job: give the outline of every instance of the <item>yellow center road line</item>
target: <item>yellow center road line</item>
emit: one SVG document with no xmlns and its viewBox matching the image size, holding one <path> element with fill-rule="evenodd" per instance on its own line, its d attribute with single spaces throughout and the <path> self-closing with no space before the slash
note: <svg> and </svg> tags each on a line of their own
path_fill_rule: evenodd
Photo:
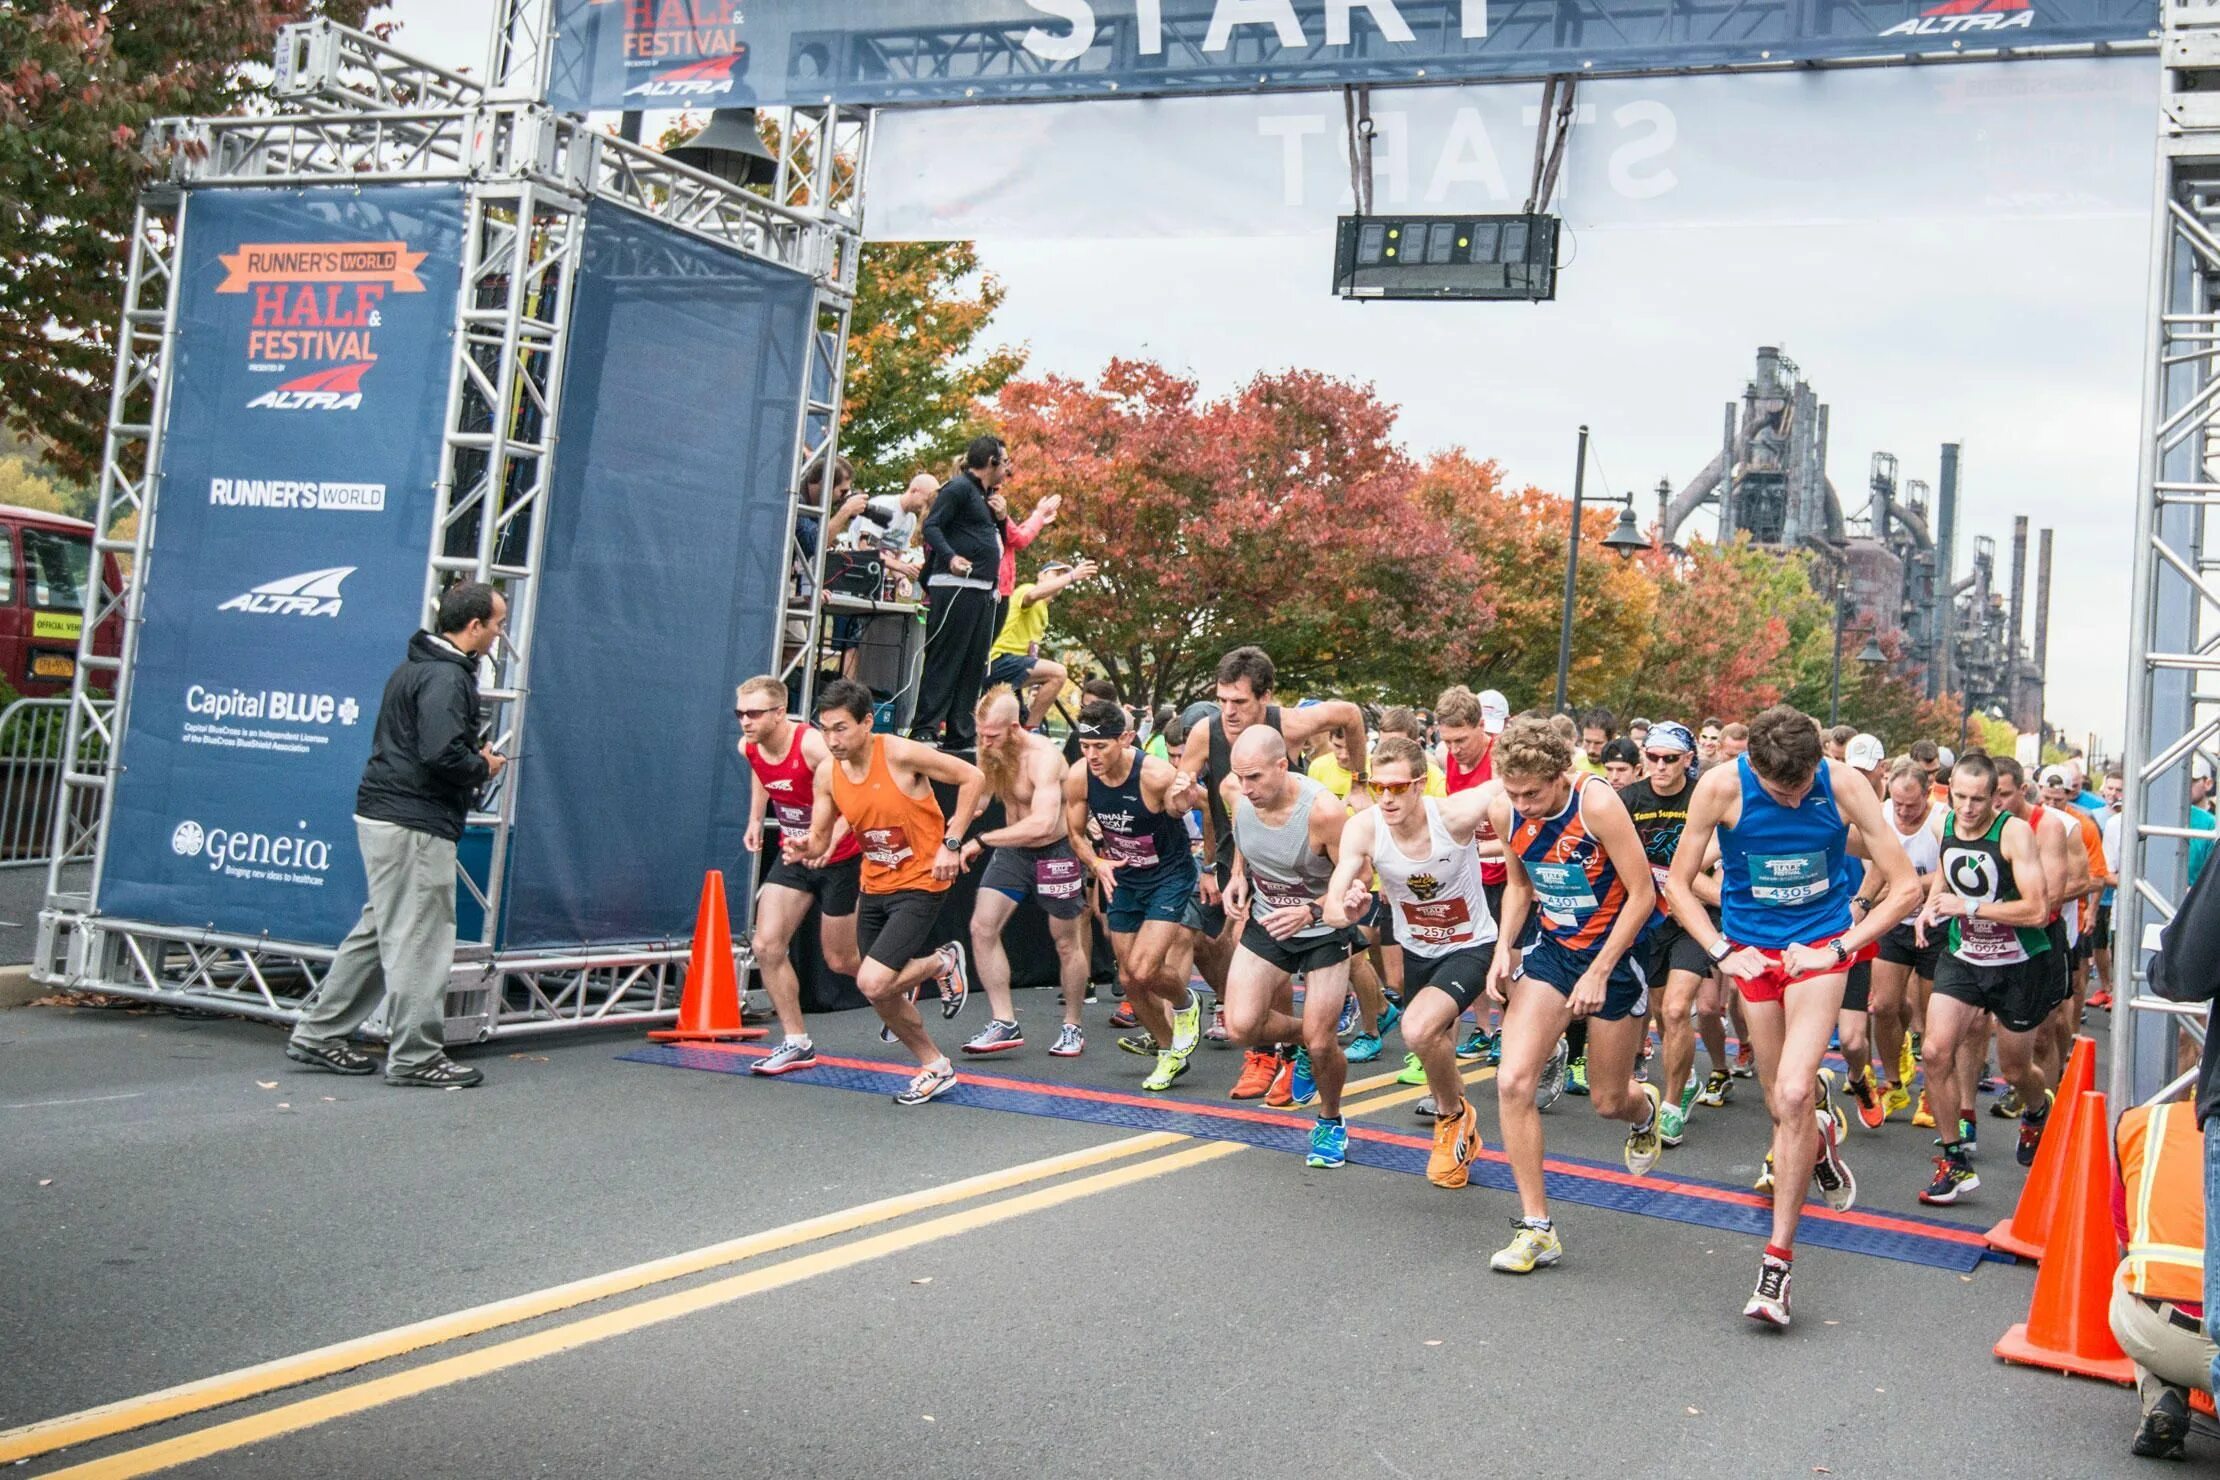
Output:
<svg viewBox="0 0 2220 1480">
<path fill-rule="evenodd" d="M 504 1299 L 116 1402 L 0 1431 L 0 1463 L 10 1463 L 228 1405 L 483 1333 L 936 1208 L 1195 1140 L 1179 1133 L 1156 1131 L 872 1202 L 590 1277 Z M 1347 1084 L 1344 1114 L 1363 1114 L 1416 1100 L 1429 1092 L 1423 1087 L 1403 1087 L 1371 1099 L 1346 1098 L 1397 1084 L 1393 1071 Z M 1468 1085 L 1495 1077 L 1494 1068 L 1463 1073 Z"/>
<path fill-rule="evenodd" d="M 813 1278 L 1237 1153 L 1241 1143 L 1208 1142 L 1137 1164 L 1116 1168 L 764 1267 L 451 1357 L 98 1460 L 49 1473 L 56 1477 L 114 1480 L 145 1475 L 282 1436 L 442 1387 L 564 1352 Z"/>
<path fill-rule="evenodd" d="M 0 1463 L 8 1463 L 259 1395 L 581 1305 L 924 1211 L 1190 1141 L 1190 1137 L 1168 1132 L 1139 1135 L 867 1203 L 613 1271 L 478 1306 L 155 1392 L 0 1432 Z"/>
</svg>

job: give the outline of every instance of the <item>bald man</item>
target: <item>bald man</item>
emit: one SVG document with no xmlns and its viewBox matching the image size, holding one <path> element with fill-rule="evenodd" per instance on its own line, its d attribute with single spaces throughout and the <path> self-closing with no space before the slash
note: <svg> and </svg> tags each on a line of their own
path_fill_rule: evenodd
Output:
<svg viewBox="0 0 2220 1480">
<path fill-rule="evenodd" d="M 1353 931 L 1325 924 L 1323 898 L 1336 866 L 1347 812 L 1343 803 L 1321 784 L 1290 770 L 1287 742 L 1276 730 L 1254 725 L 1234 740 L 1222 795 L 1231 820 L 1235 854 L 1225 900 L 1229 914 L 1243 925 L 1227 977 L 1227 1023 L 1235 1039 L 1247 1048 L 1300 1039 L 1291 1082 L 1291 1105 L 1319 1105 L 1306 1163 L 1313 1167 L 1339 1167 L 1346 1161 L 1347 1134 L 1340 1103 L 1348 1066 L 1334 1030 L 1350 985 L 1350 958 L 1358 944 Z M 1305 976 L 1305 999 L 1300 1019 L 1281 1004 L 1291 1002 L 1292 977 Z"/>
</svg>

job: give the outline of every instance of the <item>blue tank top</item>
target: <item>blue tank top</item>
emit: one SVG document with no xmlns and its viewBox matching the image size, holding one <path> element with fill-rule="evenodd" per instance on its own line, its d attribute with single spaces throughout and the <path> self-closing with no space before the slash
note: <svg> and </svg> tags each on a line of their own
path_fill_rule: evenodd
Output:
<svg viewBox="0 0 2220 1480">
<path fill-rule="evenodd" d="M 1126 779 L 1116 787 L 1106 784 L 1090 770 L 1087 775 L 1087 806 L 1102 835 L 1097 850 L 1103 858 L 1122 865 L 1118 872 L 1120 887 L 1151 885 L 1195 869 L 1184 820 L 1177 814 L 1150 810 L 1141 791 L 1145 754 L 1135 749 Z"/>
<path fill-rule="evenodd" d="M 1745 755 L 1735 760 L 1741 791 L 1740 819 L 1734 827 L 1718 829 L 1722 866 L 1722 918 L 1724 933 L 1733 943 L 1779 950 L 1793 944 L 1813 944 L 1849 929 L 1851 886 L 1846 823 L 1834 800 L 1827 763 L 1822 761 L 1811 788 L 1796 808 L 1782 807 L 1764 790 Z"/>
</svg>

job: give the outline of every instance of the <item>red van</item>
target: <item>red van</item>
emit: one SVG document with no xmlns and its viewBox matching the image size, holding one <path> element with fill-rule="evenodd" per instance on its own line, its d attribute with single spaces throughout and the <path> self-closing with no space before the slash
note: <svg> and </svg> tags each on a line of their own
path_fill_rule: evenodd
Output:
<svg viewBox="0 0 2220 1480">
<path fill-rule="evenodd" d="M 87 602 L 94 527 L 90 522 L 32 509 L 0 504 L 0 677 L 26 697 L 65 695 L 70 691 Z M 120 652 L 121 615 L 109 617 L 96 634 L 96 651 L 110 657 Z M 112 556 L 104 556 L 103 573 L 109 590 L 121 589 L 120 569 Z"/>
</svg>

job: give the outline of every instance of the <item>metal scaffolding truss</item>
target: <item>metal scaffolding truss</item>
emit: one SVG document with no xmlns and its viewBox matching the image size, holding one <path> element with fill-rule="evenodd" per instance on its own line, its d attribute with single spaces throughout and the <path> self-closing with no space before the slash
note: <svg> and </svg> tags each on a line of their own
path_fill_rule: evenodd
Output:
<svg viewBox="0 0 2220 1480">
<path fill-rule="evenodd" d="M 2158 929 L 2172 918 L 2188 884 L 2189 777 L 2196 759 L 2220 773 L 2220 546 L 2207 543 L 2208 513 L 2220 499 L 2220 234 L 2220 90 L 2220 6 L 2167 3 L 2164 10 L 2162 103 L 2138 493 L 2122 846 L 2118 869 L 2115 957 L 2121 977 L 2112 1024 L 2111 1103 L 2116 1109 L 2177 1094 L 2195 1075 L 2177 1072 L 2177 1027 L 2202 1040 L 2206 1006 L 2165 1001 L 2148 990 L 2148 968 Z"/>
<path fill-rule="evenodd" d="M 508 638 L 483 693 L 497 746 L 514 755 L 525 746 L 537 571 L 544 535 L 571 306 L 591 204 L 618 204 L 706 241 L 812 277 L 818 332 L 808 351 L 794 467 L 834 452 L 843 355 L 860 247 L 856 202 L 868 119 L 832 107 L 796 116 L 772 195 L 756 195 L 521 98 L 490 98 L 470 79 L 417 61 L 361 33 L 323 21 L 288 28 L 279 40 L 278 94 L 295 112 L 262 117 L 164 121 L 152 136 L 171 161 L 171 179 L 148 193 L 134 223 L 96 523 L 98 550 L 128 562 L 124 589 L 98 593 L 84 627 L 68 719 L 63 787 L 33 974 L 54 985 L 287 1022 L 320 984 L 333 953 L 326 947 L 108 917 L 97 911 L 118 741 L 125 730 L 142 610 L 141 579 L 158 520 L 156 487 L 183 224 L 197 190 L 323 184 L 461 183 L 465 190 L 465 232 L 436 505 L 422 583 L 426 609 L 458 574 L 503 584 L 513 606 Z M 493 837 L 483 880 L 459 871 L 486 924 L 460 943 L 446 1009 L 449 1042 L 671 1019 L 675 1014 L 686 943 L 568 954 L 496 952 L 518 773 L 508 771 L 472 820 Z M 101 622 L 120 613 L 126 634 L 117 657 L 94 650 Z M 64 892 L 66 866 L 93 861 L 90 889 Z M 782 664 L 789 648 L 784 624 L 764 662 Z M 813 648 L 819 631 L 811 602 L 803 627 Z M 815 557 L 803 568 L 813 591 L 822 569 Z M 135 514 L 129 536 L 108 533 Z"/>
</svg>

